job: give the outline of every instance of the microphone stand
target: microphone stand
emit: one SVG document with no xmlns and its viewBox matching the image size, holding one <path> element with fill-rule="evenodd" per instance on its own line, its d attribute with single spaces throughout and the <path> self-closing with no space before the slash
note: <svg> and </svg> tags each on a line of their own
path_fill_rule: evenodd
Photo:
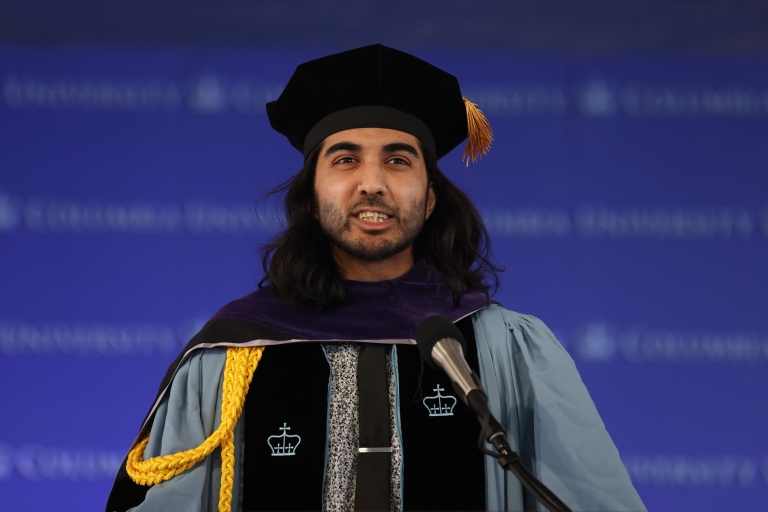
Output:
<svg viewBox="0 0 768 512">
<path fill-rule="evenodd" d="M 536 499 L 540 503 L 549 510 L 555 512 L 571 512 L 571 509 L 525 467 L 520 456 L 512 450 L 506 438 L 505 432 L 502 426 L 489 411 L 485 395 L 479 389 L 472 389 L 466 397 L 468 406 L 478 414 L 478 419 L 482 427 L 480 437 L 478 441 L 478 448 L 484 453 L 492 457 L 496 458 L 501 467 L 513 473 L 521 483 Z M 486 449 L 484 445 L 486 441 L 495 447 L 497 454 Z"/>
</svg>

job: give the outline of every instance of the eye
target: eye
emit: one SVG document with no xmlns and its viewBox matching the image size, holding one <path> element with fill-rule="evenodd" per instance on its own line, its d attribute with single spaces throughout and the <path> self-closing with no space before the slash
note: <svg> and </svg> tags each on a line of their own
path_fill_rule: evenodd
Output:
<svg viewBox="0 0 768 512">
<path fill-rule="evenodd" d="M 347 164 L 354 163 L 357 161 L 354 157 L 350 156 L 344 156 L 335 161 L 334 164 Z"/>
<path fill-rule="evenodd" d="M 392 163 L 400 165 L 410 165 L 410 162 L 404 158 L 400 157 L 393 157 L 388 160 L 387 159 L 387 163 Z"/>
</svg>

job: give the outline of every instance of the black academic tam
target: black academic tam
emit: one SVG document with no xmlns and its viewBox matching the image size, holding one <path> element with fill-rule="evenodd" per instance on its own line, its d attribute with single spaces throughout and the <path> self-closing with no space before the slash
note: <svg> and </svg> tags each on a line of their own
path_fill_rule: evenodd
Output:
<svg viewBox="0 0 768 512">
<path fill-rule="evenodd" d="M 279 98 L 266 106 L 270 122 L 274 129 L 287 137 L 291 145 L 307 156 L 320 142 L 333 133 L 354 128 L 375 127 L 396 129 L 416 136 L 441 158 L 468 137 L 467 109 L 456 77 L 414 56 L 379 44 L 375 44 L 312 60 L 298 66 Z"/>
</svg>

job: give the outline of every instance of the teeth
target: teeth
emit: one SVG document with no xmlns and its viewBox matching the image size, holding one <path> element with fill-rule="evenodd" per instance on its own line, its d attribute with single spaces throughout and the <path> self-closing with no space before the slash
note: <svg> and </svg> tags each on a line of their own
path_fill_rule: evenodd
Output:
<svg viewBox="0 0 768 512">
<path fill-rule="evenodd" d="M 387 215 L 375 212 L 365 211 L 359 213 L 358 216 L 360 219 L 365 220 L 371 222 L 382 222 L 390 217 Z"/>
</svg>

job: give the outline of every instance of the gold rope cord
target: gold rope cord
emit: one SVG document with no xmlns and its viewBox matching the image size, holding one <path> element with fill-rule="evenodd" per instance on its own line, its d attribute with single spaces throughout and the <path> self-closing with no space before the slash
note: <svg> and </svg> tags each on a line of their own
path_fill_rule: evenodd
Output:
<svg viewBox="0 0 768 512">
<path fill-rule="evenodd" d="M 470 162 L 474 163 L 489 151 L 493 138 L 493 134 L 489 123 L 482 111 L 478 108 L 477 104 L 473 103 L 462 95 L 466 109 L 468 129 L 468 139 L 462 155 L 462 161 L 466 161 L 467 167 Z"/>
<path fill-rule="evenodd" d="M 264 347 L 229 347 L 227 351 L 222 393 L 221 424 L 200 446 L 186 451 L 143 460 L 143 454 L 149 440 L 148 435 L 129 452 L 126 468 L 129 477 L 138 485 L 152 485 L 168 480 L 190 468 L 207 456 L 217 447 L 221 445 L 221 455 L 222 459 L 219 512 L 230 512 L 234 478 L 234 429 L 241 414 L 247 393 L 255 370 L 262 356 Z"/>
</svg>

